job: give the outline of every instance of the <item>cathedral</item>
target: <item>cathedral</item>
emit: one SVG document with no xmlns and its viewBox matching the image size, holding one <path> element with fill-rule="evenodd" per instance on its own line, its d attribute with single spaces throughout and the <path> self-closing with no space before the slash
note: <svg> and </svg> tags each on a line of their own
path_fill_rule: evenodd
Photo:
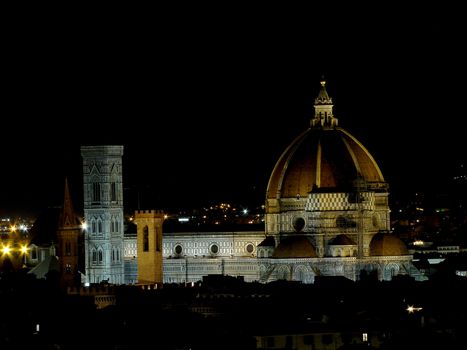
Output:
<svg viewBox="0 0 467 350">
<path fill-rule="evenodd" d="M 146 275 L 145 281 L 172 283 L 195 282 L 210 274 L 222 274 L 242 277 L 247 281 L 268 282 L 281 279 L 313 284 L 316 276 L 342 276 L 356 281 L 363 272 L 377 274 L 379 280 L 389 280 L 397 274 L 410 275 L 417 279 L 423 278 L 415 267 L 404 243 L 390 232 L 390 209 L 388 203 L 388 186 L 375 160 L 364 146 L 352 135 L 338 125 L 338 118 L 333 115 L 333 102 L 327 93 L 325 81 L 321 81 L 321 88 L 314 104 L 315 112 L 310 121 L 309 127 L 292 141 L 279 158 L 271 174 L 267 188 L 266 199 L 265 231 L 241 232 L 163 232 L 162 249 L 159 262 L 153 254 L 150 264 L 163 271 Z M 161 214 L 154 211 L 140 211 L 135 213 L 135 221 L 138 225 L 138 237 L 148 234 L 148 226 L 154 232 L 162 232 Z M 147 270 L 148 260 L 142 261 L 140 255 L 149 253 L 134 249 L 138 244 L 126 239 L 126 259 L 137 256 L 138 266 L 132 271 Z M 138 277 L 129 275 L 125 278 L 136 281 Z"/>
<path fill-rule="evenodd" d="M 378 165 L 367 149 L 352 135 L 340 126 L 333 112 L 333 102 L 326 89 L 326 82 L 321 80 L 321 87 L 314 104 L 314 113 L 307 128 L 291 142 L 276 162 L 269 179 L 265 196 L 265 228 L 261 231 L 197 232 L 164 232 L 164 213 L 154 210 L 143 210 L 134 212 L 135 234 L 124 229 L 122 164 L 123 146 L 82 146 L 85 229 L 81 232 L 71 214 L 72 210 L 67 188 L 60 227 L 57 233 L 59 271 L 80 272 L 82 283 L 138 284 L 191 283 L 199 281 L 208 275 L 225 275 L 242 277 L 247 282 L 257 281 L 265 283 L 277 280 L 299 281 L 303 283 L 314 283 L 316 276 L 342 276 L 355 281 L 363 274 L 371 273 L 381 280 L 389 280 L 396 275 L 409 275 L 418 280 L 426 278 L 412 265 L 412 258 L 403 242 L 391 233 L 388 186 Z M 83 247 L 82 258 L 77 256 L 78 245 Z"/>
</svg>

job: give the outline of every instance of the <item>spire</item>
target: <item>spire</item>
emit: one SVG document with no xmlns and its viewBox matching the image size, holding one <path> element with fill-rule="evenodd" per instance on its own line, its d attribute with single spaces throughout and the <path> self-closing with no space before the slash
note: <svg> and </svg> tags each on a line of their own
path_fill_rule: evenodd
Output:
<svg viewBox="0 0 467 350">
<path fill-rule="evenodd" d="M 333 116 L 333 104 L 332 100 L 329 96 L 326 89 L 326 82 L 323 76 L 320 82 L 321 86 L 320 92 L 315 100 L 315 114 L 311 121 L 311 127 L 332 128 L 338 126 L 338 119 Z"/>
<path fill-rule="evenodd" d="M 332 98 L 330 98 L 325 87 L 326 83 L 326 82 L 323 77 L 320 82 L 321 86 L 321 88 L 317 98 L 315 100 L 315 106 L 320 105 L 332 105 Z"/>
<path fill-rule="evenodd" d="M 59 227 L 61 228 L 74 227 L 79 224 L 72 204 L 67 178 L 65 179 L 64 200 L 62 210 L 59 221 Z"/>
</svg>

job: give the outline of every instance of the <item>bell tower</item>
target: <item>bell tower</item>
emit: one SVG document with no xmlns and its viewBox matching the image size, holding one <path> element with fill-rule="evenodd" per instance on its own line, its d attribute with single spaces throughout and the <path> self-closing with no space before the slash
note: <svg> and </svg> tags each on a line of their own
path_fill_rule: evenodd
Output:
<svg viewBox="0 0 467 350">
<path fill-rule="evenodd" d="M 79 218 L 74 211 L 67 180 L 65 180 L 64 199 L 62 210 L 60 214 L 57 235 L 57 253 L 60 271 L 60 280 L 62 286 L 71 286 L 79 283 L 78 273 L 79 253 L 79 243 L 81 240 L 81 223 Z"/>
<path fill-rule="evenodd" d="M 150 210 L 139 210 L 135 212 L 134 222 L 137 226 L 137 242 L 138 276 L 138 284 L 161 284 L 163 280 L 163 272 L 162 265 L 163 259 L 162 236 L 162 226 L 164 219 L 164 215 L 162 211 Z"/>
<path fill-rule="evenodd" d="M 123 146 L 113 145 L 104 145 L 102 146 L 81 146 L 81 153 L 83 160 L 84 213 L 86 225 L 85 236 L 85 267 L 86 275 L 85 282 L 92 283 L 98 283 L 106 281 L 112 284 L 124 284 L 123 242 L 124 226 L 122 172 L 122 166 Z"/>
</svg>

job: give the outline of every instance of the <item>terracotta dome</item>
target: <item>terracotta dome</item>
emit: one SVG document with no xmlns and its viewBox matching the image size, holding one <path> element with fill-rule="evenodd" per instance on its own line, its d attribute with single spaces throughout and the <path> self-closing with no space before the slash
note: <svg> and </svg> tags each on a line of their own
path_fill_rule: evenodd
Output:
<svg viewBox="0 0 467 350">
<path fill-rule="evenodd" d="M 337 126 L 338 120 L 332 114 L 332 100 L 327 94 L 325 87 L 325 82 L 321 82 L 322 86 L 319 96 L 315 101 L 315 116 L 311 120 L 311 126 L 295 139 L 282 154 L 274 168 L 267 187 L 267 199 L 294 198 L 298 196 L 306 197 L 310 191 L 333 192 L 348 192 L 353 188 L 356 179 L 363 179 L 372 190 L 387 189 L 383 176 L 376 162 L 366 148 L 353 136 L 345 130 Z"/>
<path fill-rule="evenodd" d="M 409 253 L 405 244 L 397 237 L 389 233 L 379 232 L 372 239 L 370 245 L 370 256 L 395 256 L 408 255 Z"/>
<path fill-rule="evenodd" d="M 272 256 L 274 258 L 313 258 L 317 257 L 315 249 L 311 242 L 304 236 L 293 236 L 282 239 L 281 241 L 275 250 Z"/>
<path fill-rule="evenodd" d="M 339 235 L 338 235 L 328 244 L 333 245 L 356 245 L 356 243 L 350 238 L 346 235 L 345 234 L 341 234 Z"/>
</svg>

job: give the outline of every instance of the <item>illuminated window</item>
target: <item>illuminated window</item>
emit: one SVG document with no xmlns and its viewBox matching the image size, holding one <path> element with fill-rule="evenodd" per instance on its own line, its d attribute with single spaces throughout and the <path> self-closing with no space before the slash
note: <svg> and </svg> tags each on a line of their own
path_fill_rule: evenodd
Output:
<svg viewBox="0 0 467 350">
<path fill-rule="evenodd" d="M 362 333 L 362 340 L 363 342 L 367 342 L 368 340 L 368 334 L 366 333 Z"/>
<path fill-rule="evenodd" d="M 72 272 L 71 264 L 66 264 L 65 267 L 65 271 L 67 274 L 71 274 Z"/>
</svg>

